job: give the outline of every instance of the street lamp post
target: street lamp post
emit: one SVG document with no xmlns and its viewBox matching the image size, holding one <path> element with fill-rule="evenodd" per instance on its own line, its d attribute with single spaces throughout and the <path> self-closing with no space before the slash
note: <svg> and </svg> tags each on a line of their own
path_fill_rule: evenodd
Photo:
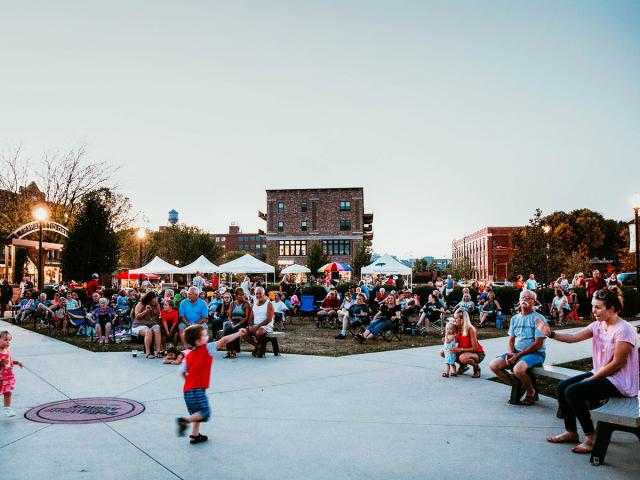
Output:
<svg viewBox="0 0 640 480">
<path fill-rule="evenodd" d="M 545 273 L 543 282 L 542 295 L 542 312 L 543 316 L 545 315 L 546 303 L 546 287 L 548 284 L 548 267 L 549 253 L 550 247 L 548 235 L 552 228 L 548 225 L 545 225 L 542 227 L 545 235 L 546 246 L 545 255 Z"/>
<path fill-rule="evenodd" d="M 138 268 L 142 267 L 142 243 L 145 237 L 146 233 L 144 229 L 140 228 L 137 232 L 138 242 Z"/>
<path fill-rule="evenodd" d="M 38 222 L 39 230 L 38 253 L 38 272 L 37 287 L 40 292 L 43 290 L 44 280 L 44 265 L 42 252 L 43 234 L 43 222 L 47 219 L 48 215 L 47 210 L 43 207 L 37 207 L 33 212 L 33 216 Z"/>
<path fill-rule="evenodd" d="M 635 193 L 632 197 L 631 201 L 634 212 L 635 236 L 635 245 L 636 267 L 636 286 L 637 292 L 640 292 L 640 242 L 639 221 L 640 197 L 640 193 Z"/>
</svg>

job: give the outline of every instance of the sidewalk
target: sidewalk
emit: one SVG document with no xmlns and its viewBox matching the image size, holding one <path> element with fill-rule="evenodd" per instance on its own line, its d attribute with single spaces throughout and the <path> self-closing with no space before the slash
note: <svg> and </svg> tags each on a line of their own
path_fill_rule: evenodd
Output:
<svg viewBox="0 0 640 480">
<path fill-rule="evenodd" d="M 175 435 L 175 417 L 185 414 L 178 367 L 124 353 L 93 353 L 0 321 L 0 330 L 8 329 L 14 334 L 12 353 L 27 364 L 24 370 L 16 369 L 17 385 L 13 403 L 19 417 L 0 420 L 0 462 L 3 479 L 190 479 L 282 479 L 350 479 L 499 478 L 628 479 L 640 476 L 636 437 L 622 433 L 614 434 L 605 466 L 591 467 L 586 456 L 572 455 L 568 446 L 546 444 L 544 437 L 562 431 L 562 422 L 555 418 L 555 400 L 544 398 L 532 408 L 508 405 L 509 387 L 493 382 L 469 378 L 444 379 L 440 375 L 442 365 L 437 346 L 335 358 L 292 355 L 255 359 L 245 352 L 234 361 L 215 355 L 212 394 L 213 419 L 201 429 L 211 440 L 195 447 Z M 51 401 L 90 396 L 119 396 L 143 402 L 147 410 L 142 415 L 118 422 L 83 425 L 51 425 L 29 422 L 22 416 L 27 409 Z M 548 359 L 555 364 L 590 356 L 590 342 L 567 346 L 551 340 L 548 345 Z M 482 342 L 488 355 L 483 365 L 483 377 L 489 377 L 488 360 L 505 349 L 506 339 L 494 339 Z"/>
</svg>

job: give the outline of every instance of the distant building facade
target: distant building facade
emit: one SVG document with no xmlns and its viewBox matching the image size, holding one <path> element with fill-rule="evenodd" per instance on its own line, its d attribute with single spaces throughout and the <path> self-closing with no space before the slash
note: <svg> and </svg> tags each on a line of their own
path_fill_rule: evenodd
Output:
<svg viewBox="0 0 640 480">
<path fill-rule="evenodd" d="M 267 250 L 266 234 L 262 231 L 247 233 L 242 231 L 237 224 L 232 223 L 227 233 L 215 233 L 211 235 L 218 246 L 221 247 L 223 253 L 234 251 L 241 251 L 252 254 L 257 257 L 266 258 Z"/>
<path fill-rule="evenodd" d="M 473 272 L 473 278 L 497 281 L 505 281 L 509 276 L 508 265 L 513 255 L 513 247 L 512 236 L 514 231 L 518 230 L 523 227 L 487 227 L 452 242 L 452 263 L 455 267 L 457 262 L 465 258 L 469 259 Z"/>
<path fill-rule="evenodd" d="M 344 262 L 351 265 L 359 243 L 373 238 L 373 214 L 364 212 L 364 193 L 362 187 L 350 188 L 287 189 L 277 190 L 267 190 L 267 206 L 266 213 L 259 212 L 259 217 L 266 222 L 266 238 L 268 246 L 276 249 L 278 265 L 285 266 L 293 264 L 306 264 L 307 247 L 310 241 L 320 241 L 325 252 L 332 261 Z"/>
</svg>

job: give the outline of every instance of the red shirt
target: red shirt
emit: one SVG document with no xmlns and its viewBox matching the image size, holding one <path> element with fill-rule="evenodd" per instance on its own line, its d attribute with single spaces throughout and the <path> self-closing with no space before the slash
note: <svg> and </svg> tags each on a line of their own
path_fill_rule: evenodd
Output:
<svg viewBox="0 0 640 480">
<path fill-rule="evenodd" d="M 332 297 L 326 297 L 323 301 L 321 305 L 322 308 L 325 308 L 336 309 L 340 307 L 341 303 L 337 296 Z"/>
<path fill-rule="evenodd" d="M 87 282 L 86 287 L 87 295 L 90 299 L 92 297 L 93 293 L 100 289 L 100 285 L 98 281 L 92 279 L 91 281 Z"/>
<path fill-rule="evenodd" d="M 213 351 L 215 351 L 215 341 L 209 344 L 199 346 L 187 353 L 184 361 L 186 374 L 183 392 L 197 388 L 202 388 L 207 389 L 210 384 L 210 378 L 213 361 L 213 357 L 208 348 L 211 344 L 213 347 Z"/>
<path fill-rule="evenodd" d="M 525 282 L 522 280 L 517 280 L 515 283 L 515 287 L 518 289 L 522 290 L 524 288 Z"/>
<path fill-rule="evenodd" d="M 167 323 L 169 327 L 172 327 L 178 323 L 179 318 L 178 311 L 174 309 L 172 309 L 169 311 L 163 309 L 161 312 L 161 320 L 163 323 Z"/>
<path fill-rule="evenodd" d="M 588 297 L 592 297 L 597 290 L 600 290 L 606 287 L 606 283 L 602 277 L 599 277 L 596 281 L 593 277 L 588 281 L 586 286 L 587 294 Z"/>
</svg>

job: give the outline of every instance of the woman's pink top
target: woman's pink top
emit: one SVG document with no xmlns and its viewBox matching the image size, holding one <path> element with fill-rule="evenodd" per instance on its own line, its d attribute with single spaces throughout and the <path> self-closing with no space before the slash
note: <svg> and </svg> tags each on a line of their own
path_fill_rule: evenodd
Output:
<svg viewBox="0 0 640 480">
<path fill-rule="evenodd" d="M 592 343 L 593 359 L 593 372 L 597 371 L 612 361 L 616 342 L 626 342 L 632 345 L 632 349 L 621 369 L 611 376 L 606 377 L 620 392 L 623 395 L 627 397 L 635 397 L 638 395 L 639 383 L 639 368 L 638 359 L 637 340 L 635 328 L 625 321 L 621 319 L 615 326 L 609 329 L 609 331 L 605 330 L 606 323 L 597 321 L 593 322 L 585 328 L 591 330 L 593 337 Z"/>
</svg>

